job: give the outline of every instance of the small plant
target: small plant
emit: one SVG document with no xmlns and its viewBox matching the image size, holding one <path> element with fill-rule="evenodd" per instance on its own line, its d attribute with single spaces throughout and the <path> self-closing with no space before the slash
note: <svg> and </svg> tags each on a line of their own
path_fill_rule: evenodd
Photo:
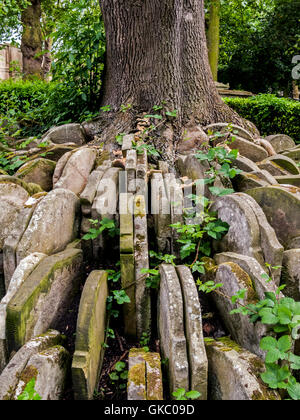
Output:
<svg viewBox="0 0 300 420">
<path fill-rule="evenodd" d="M 140 344 L 143 349 L 145 352 L 149 352 L 150 350 L 149 346 L 150 340 L 150 338 L 149 333 L 145 332 L 143 332 L 140 340 Z"/>
<path fill-rule="evenodd" d="M 112 374 L 111 372 L 109 375 L 112 384 L 116 387 L 118 391 L 126 389 L 128 376 L 128 372 L 126 369 L 126 365 L 124 362 L 120 361 L 115 364 Z"/>
<path fill-rule="evenodd" d="M 89 219 L 89 220 L 93 227 L 90 228 L 88 233 L 83 236 L 84 241 L 85 240 L 93 240 L 100 236 L 103 232 L 107 230 L 108 231 L 108 235 L 113 238 L 114 237 L 118 235 L 119 235 L 119 230 L 116 226 L 116 225 L 115 221 L 107 218 L 105 218 L 100 221 L 98 220 Z"/>
<path fill-rule="evenodd" d="M 271 331 L 271 335 L 263 338 L 260 343 L 260 348 L 266 352 L 265 364 L 266 370 L 260 375 L 265 384 L 272 389 L 277 389 L 286 390 L 291 399 L 296 400 L 300 400 L 300 384 L 292 373 L 300 369 L 300 356 L 294 354 L 295 341 L 299 339 L 300 325 L 300 303 L 291 298 L 281 296 L 281 291 L 285 289 L 285 285 L 281 285 L 275 292 L 265 292 L 265 298 L 255 303 L 245 304 L 244 300 L 247 292 L 245 288 L 240 290 L 230 298 L 218 289 L 223 286 L 221 283 L 217 284 L 211 281 L 204 283 L 197 281 L 200 290 L 206 293 L 214 292 L 228 299 L 239 307 L 229 312 L 232 314 L 241 314 L 249 317 L 251 322 L 255 323 L 259 322 L 268 326 Z M 262 278 L 269 282 L 273 281 L 272 271 L 281 267 L 266 264 L 270 274 L 262 273 Z"/>
<path fill-rule="evenodd" d="M 125 303 L 130 303 L 130 299 L 124 290 L 112 290 L 110 294 L 107 299 L 107 309 L 110 315 L 114 317 L 114 318 L 118 318 L 120 313 L 120 311 L 119 310 L 114 308 L 114 302 L 118 305 L 122 305 Z"/>
<path fill-rule="evenodd" d="M 201 395 L 202 394 L 197 391 L 188 391 L 188 392 L 183 388 L 179 388 L 179 389 L 173 392 L 172 395 L 177 400 L 194 400 L 198 399 Z"/>
<path fill-rule="evenodd" d="M 33 377 L 27 384 L 25 388 L 22 393 L 18 396 L 18 400 L 30 400 L 32 401 L 37 400 L 41 400 L 41 396 L 36 392 L 35 387 L 36 380 Z"/>
<path fill-rule="evenodd" d="M 158 268 L 161 263 L 171 264 L 175 266 L 175 262 L 176 256 L 168 254 L 165 254 L 157 253 L 154 251 L 150 251 L 149 254 L 151 262 L 151 265 L 155 268 L 146 269 L 142 269 L 140 273 L 145 274 L 146 287 L 149 288 L 156 289 L 159 287 L 160 281 L 160 273 Z"/>
</svg>

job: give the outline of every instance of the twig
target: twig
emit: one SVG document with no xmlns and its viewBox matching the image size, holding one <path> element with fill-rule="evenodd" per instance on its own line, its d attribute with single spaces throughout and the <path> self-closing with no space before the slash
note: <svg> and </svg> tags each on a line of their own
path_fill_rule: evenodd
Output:
<svg viewBox="0 0 300 420">
<path fill-rule="evenodd" d="M 124 348 L 120 337 L 117 331 L 115 331 L 115 333 L 120 349 L 122 353 L 124 352 Z"/>
</svg>

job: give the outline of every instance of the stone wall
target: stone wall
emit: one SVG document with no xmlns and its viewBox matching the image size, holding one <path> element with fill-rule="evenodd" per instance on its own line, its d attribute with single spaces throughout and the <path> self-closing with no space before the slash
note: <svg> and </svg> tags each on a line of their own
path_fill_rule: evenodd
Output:
<svg viewBox="0 0 300 420">
<path fill-rule="evenodd" d="M 10 71 L 10 67 L 12 67 L 13 62 L 19 62 L 18 67 L 20 67 L 20 71 L 22 71 L 22 55 L 21 50 L 17 48 L 9 45 L 0 46 L 0 80 L 6 80 L 12 77 L 13 77 L 13 72 Z"/>
</svg>

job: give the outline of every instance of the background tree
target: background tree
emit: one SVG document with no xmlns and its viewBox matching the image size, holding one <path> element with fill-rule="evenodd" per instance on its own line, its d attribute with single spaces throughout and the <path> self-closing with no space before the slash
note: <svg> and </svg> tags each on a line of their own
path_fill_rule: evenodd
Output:
<svg viewBox="0 0 300 420">
<path fill-rule="evenodd" d="M 21 12 L 21 20 L 23 29 L 21 43 L 21 49 L 23 56 L 23 72 L 25 77 L 34 76 L 40 76 L 41 73 L 43 42 L 41 27 L 41 17 L 42 15 L 41 0 L 31 0 L 29 5 Z"/>
</svg>

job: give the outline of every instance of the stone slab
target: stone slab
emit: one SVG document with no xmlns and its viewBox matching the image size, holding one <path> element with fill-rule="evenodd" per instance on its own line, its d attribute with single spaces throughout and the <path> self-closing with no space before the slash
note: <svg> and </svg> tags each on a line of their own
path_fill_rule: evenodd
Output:
<svg viewBox="0 0 300 420">
<path fill-rule="evenodd" d="M 190 270 L 187 266 L 178 266 L 176 269 L 180 282 L 182 288 L 184 309 L 185 329 L 187 344 L 190 375 L 190 389 L 199 392 L 201 395 L 199 399 L 204 400 L 208 399 L 207 398 L 208 363 L 204 343 L 202 321 L 201 308 L 196 285 Z"/>
<path fill-rule="evenodd" d="M 275 391 L 271 390 L 264 386 L 260 378 L 260 374 L 264 371 L 264 362 L 258 357 L 242 348 L 226 337 L 218 340 L 206 339 L 206 347 L 209 364 L 210 392 L 209 393 L 210 400 L 250 401 L 255 400 L 280 400 L 279 394 Z"/>
<path fill-rule="evenodd" d="M 189 368 L 187 350 L 187 344 L 184 329 L 184 313 L 182 293 L 179 279 L 177 275 L 175 267 L 171 265 L 161 264 L 160 269 L 161 281 L 159 294 L 158 317 L 158 329 L 162 353 L 162 357 L 168 359 L 168 370 L 170 393 L 171 394 L 180 388 L 189 389 Z"/>
<path fill-rule="evenodd" d="M 82 269 L 83 255 L 81 250 L 73 249 L 68 249 L 60 253 L 43 259 L 34 271 L 27 278 L 10 301 L 7 307 L 6 330 L 6 335 L 9 353 L 16 351 L 22 347 L 27 341 L 36 336 L 44 333 L 50 328 L 56 328 L 58 324 L 65 315 L 72 303 L 72 299 L 79 287 L 82 275 Z"/>
<path fill-rule="evenodd" d="M 9 400 L 12 398 L 20 376 L 25 368 L 29 360 L 33 355 L 45 350 L 50 347 L 59 345 L 63 344 L 63 338 L 61 334 L 57 331 L 53 330 L 48 330 L 45 334 L 36 337 L 27 342 L 13 357 L 2 373 L 0 377 L 0 400 Z"/>
</svg>

